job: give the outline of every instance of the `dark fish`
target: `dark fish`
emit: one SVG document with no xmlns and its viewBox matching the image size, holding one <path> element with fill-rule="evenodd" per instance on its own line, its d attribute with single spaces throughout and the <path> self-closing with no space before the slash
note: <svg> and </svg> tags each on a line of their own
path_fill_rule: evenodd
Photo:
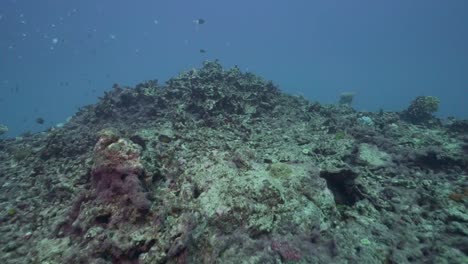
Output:
<svg viewBox="0 0 468 264">
<path fill-rule="evenodd" d="M 44 124 L 45 120 L 43 118 L 39 117 L 37 118 L 36 119 L 36 123 L 38 124 L 42 124 L 40 125 Z"/>
<path fill-rule="evenodd" d="M 200 49 L 199 52 L 202 53 L 206 53 L 206 50 L 202 49 Z"/>
<path fill-rule="evenodd" d="M 204 19 L 200 18 L 199 19 L 195 19 L 193 22 L 196 24 L 202 25 L 203 24 L 206 22 Z"/>
<path fill-rule="evenodd" d="M 14 89 L 12 86 L 11 90 L 12 92 L 17 93 L 19 92 L 19 85 L 15 85 Z"/>
</svg>

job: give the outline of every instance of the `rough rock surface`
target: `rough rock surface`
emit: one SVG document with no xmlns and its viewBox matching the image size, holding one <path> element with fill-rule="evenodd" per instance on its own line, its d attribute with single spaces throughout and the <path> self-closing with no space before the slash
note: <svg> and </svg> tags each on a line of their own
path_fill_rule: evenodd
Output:
<svg viewBox="0 0 468 264">
<path fill-rule="evenodd" d="M 363 113 L 346 106 L 326 106 L 282 93 L 272 84 L 250 73 L 243 73 L 237 68 L 224 71 L 217 62 L 206 62 L 202 68 L 188 71 L 160 86 L 154 80 L 130 88 L 117 85 L 96 104 L 83 108 L 63 127 L 21 138 L 0 140 L 0 263 L 386 263 L 468 263 L 468 137 L 466 121 L 456 121 L 446 126 L 431 117 L 424 123 L 412 124 L 400 118 L 400 113 Z"/>
</svg>

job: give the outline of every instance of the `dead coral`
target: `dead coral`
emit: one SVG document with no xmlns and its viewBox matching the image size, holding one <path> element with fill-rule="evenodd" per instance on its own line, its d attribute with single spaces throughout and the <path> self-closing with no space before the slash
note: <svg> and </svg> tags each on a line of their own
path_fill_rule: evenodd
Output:
<svg viewBox="0 0 468 264">
<path fill-rule="evenodd" d="M 94 149 L 94 164 L 91 172 L 93 184 L 95 188 L 98 198 L 106 202 L 120 200 L 128 198 L 137 209 L 144 210 L 148 210 L 150 206 L 150 202 L 147 198 L 139 178 L 145 173 L 140 158 L 141 147 L 133 142 L 118 137 L 113 131 L 108 130 L 101 133 L 101 136 Z"/>
</svg>

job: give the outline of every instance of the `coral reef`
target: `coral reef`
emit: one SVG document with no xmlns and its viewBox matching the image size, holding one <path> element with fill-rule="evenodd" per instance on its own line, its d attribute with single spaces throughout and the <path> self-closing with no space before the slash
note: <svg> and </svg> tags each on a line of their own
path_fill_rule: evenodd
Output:
<svg viewBox="0 0 468 264">
<path fill-rule="evenodd" d="M 148 81 L 129 88 L 116 85 L 95 104 L 82 108 L 62 127 L 43 133 L 27 135 L 19 139 L 0 139 L 0 263 L 337 263 L 466 263 L 468 252 L 468 184 L 468 143 L 466 119 L 445 124 L 433 116 L 436 100 L 424 96 L 402 113 L 363 113 L 338 105 L 323 105 L 282 93 L 275 85 L 251 73 L 243 73 L 238 68 L 224 69 L 215 61 L 185 72 L 161 85 L 156 81 Z"/>
<path fill-rule="evenodd" d="M 341 93 L 340 95 L 338 104 L 340 105 L 344 105 L 351 106 L 352 103 L 354 98 L 355 93 L 351 92 L 344 92 L 346 93 Z"/>
<path fill-rule="evenodd" d="M 7 133 L 9 129 L 8 128 L 7 126 L 0 124 L 0 136 Z"/>
<path fill-rule="evenodd" d="M 102 132 L 100 137 L 94 149 L 94 164 L 91 172 L 93 184 L 98 198 L 106 202 L 112 202 L 128 198 L 135 207 L 141 210 L 148 210 L 150 206 L 150 202 L 145 196 L 139 177 L 144 177 L 144 169 L 141 163 L 140 158 L 141 147 L 138 145 L 128 140 L 119 138 L 112 130 L 107 130 Z"/>
<path fill-rule="evenodd" d="M 439 105 L 440 102 L 438 98 L 431 96 L 419 96 L 413 100 L 408 108 L 403 112 L 403 116 L 410 122 L 419 123 L 427 121 L 433 118 L 433 113 L 438 111 Z"/>
</svg>

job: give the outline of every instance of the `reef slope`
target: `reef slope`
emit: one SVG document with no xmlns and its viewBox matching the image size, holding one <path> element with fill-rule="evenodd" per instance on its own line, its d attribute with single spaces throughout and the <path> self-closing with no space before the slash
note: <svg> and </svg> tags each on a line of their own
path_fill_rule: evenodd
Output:
<svg viewBox="0 0 468 264">
<path fill-rule="evenodd" d="M 468 121 L 456 121 L 446 125 L 432 117 L 416 124 L 404 120 L 404 113 L 382 112 L 376 113 L 358 112 L 347 106 L 324 105 L 282 93 L 275 85 L 249 73 L 243 73 L 237 68 L 225 70 L 216 62 L 205 62 L 203 67 L 183 73 L 161 86 L 155 80 L 132 87 L 115 86 L 97 104 L 82 108 L 62 127 L 16 139 L 0 140 L 0 263 L 387 263 L 467 263 L 468 245 Z"/>
</svg>

